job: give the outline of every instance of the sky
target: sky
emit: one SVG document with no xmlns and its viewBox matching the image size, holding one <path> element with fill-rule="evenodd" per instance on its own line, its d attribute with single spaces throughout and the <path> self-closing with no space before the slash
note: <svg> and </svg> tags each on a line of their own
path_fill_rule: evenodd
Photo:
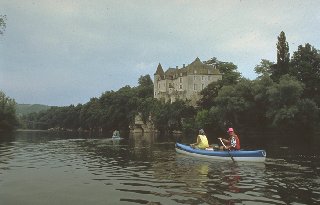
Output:
<svg viewBox="0 0 320 205">
<path fill-rule="evenodd" d="M 198 57 L 203 61 L 215 57 L 221 61 L 234 63 L 243 77 L 253 79 L 257 77 L 253 68 L 260 63 L 261 58 L 276 62 L 276 48 L 277 38 L 281 31 L 285 32 L 291 55 L 301 45 L 308 43 L 320 50 L 320 2 L 316 0 L 178 0 L 63 0 L 0 0 L 0 15 L 6 15 L 6 30 L 0 38 L 0 90 L 18 103 L 29 104 L 42 104 L 54 106 L 66 106 L 86 103 L 93 97 L 99 97 L 106 91 L 117 90 L 127 85 L 137 87 L 139 76 L 150 75 L 152 79 L 159 62 L 165 70 L 171 67 L 180 67 L 184 64 L 188 65 Z"/>
</svg>

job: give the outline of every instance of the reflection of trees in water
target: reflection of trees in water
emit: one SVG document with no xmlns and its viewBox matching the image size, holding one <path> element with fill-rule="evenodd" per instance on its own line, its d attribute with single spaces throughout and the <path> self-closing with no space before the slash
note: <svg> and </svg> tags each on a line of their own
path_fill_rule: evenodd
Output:
<svg viewBox="0 0 320 205">
<path fill-rule="evenodd" d="M 49 163 L 49 166 L 57 166 L 57 164 L 69 171 L 70 167 L 74 169 L 83 169 L 87 168 L 92 175 L 92 180 L 99 180 L 108 186 L 112 186 L 128 198 L 123 200 L 131 201 L 130 197 L 136 198 L 140 197 L 146 201 L 151 198 L 158 200 L 162 202 L 168 199 L 170 203 L 191 204 L 228 204 L 250 202 L 250 199 L 268 203 L 273 201 L 268 199 L 268 194 L 273 196 L 278 194 L 269 190 L 271 184 L 273 189 L 279 189 L 264 177 L 265 165 L 252 165 L 228 162 L 212 161 L 202 160 L 175 153 L 174 144 L 160 141 L 157 136 L 139 135 L 130 136 L 128 139 L 116 141 L 104 138 L 91 139 L 65 139 L 51 140 L 51 138 L 46 139 L 40 136 L 38 138 L 29 133 L 30 139 L 23 135 L 22 138 L 17 139 L 15 146 L 28 146 L 45 154 L 45 160 L 41 163 Z M 0 150 L 2 145 L 9 146 L 12 141 L 8 140 L 4 142 L 0 141 Z M 7 160 L 11 158 L 0 156 L 0 168 L 2 159 Z M 282 183 L 286 182 L 286 173 L 284 173 Z M 26 151 L 33 151 L 31 148 Z M 281 202 L 279 199 L 275 202 Z"/>
<path fill-rule="evenodd" d="M 14 143 L 13 143 L 15 139 L 14 136 L 14 134 L 12 133 L 1 132 L 0 135 L 0 181 L 2 181 L 1 178 L 2 170 L 9 169 L 8 165 L 10 160 L 12 160 L 14 157 L 13 146 L 14 148 Z"/>
<path fill-rule="evenodd" d="M 154 133 L 131 133 L 129 137 L 130 142 L 129 144 L 134 146 L 135 147 L 139 148 L 146 147 L 151 147 L 154 143 L 157 138 L 157 135 Z"/>
<path fill-rule="evenodd" d="M 167 192 L 176 197 L 175 201 L 186 204 L 199 204 L 203 203 L 208 204 L 228 204 L 243 203 L 243 196 L 246 196 L 246 191 L 254 193 L 255 183 L 259 183 L 258 187 L 266 182 L 254 180 L 261 180 L 265 169 L 265 165 L 248 165 L 222 161 L 215 161 L 203 160 L 178 154 L 174 154 L 172 158 L 169 157 L 168 161 L 159 161 L 153 163 L 154 177 L 160 180 L 167 180 Z M 179 191 L 174 190 L 183 190 L 183 192 Z M 182 197 L 184 199 L 177 200 Z M 253 184 L 250 183 L 251 180 Z"/>
<path fill-rule="evenodd" d="M 132 156 L 137 160 L 144 160 L 149 161 L 152 159 L 153 153 L 153 145 L 158 136 L 153 133 L 143 133 L 145 134 L 139 133 L 134 133 L 129 135 L 129 144 Z"/>
<path fill-rule="evenodd" d="M 304 204 L 319 204 L 320 194 L 320 182 L 318 177 L 320 173 L 319 166 L 313 168 L 311 161 L 307 160 L 303 161 L 297 161 L 296 158 L 293 162 L 289 162 L 289 160 L 284 160 L 274 159 L 267 164 L 267 179 L 268 189 L 269 195 L 273 194 L 287 204 L 299 203 Z"/>
<path fill-rule="evenodd" d="M 166 181 L 166 192 L 168 193 L 168 197 L 172 197 L 172 200 L 184 204 L 200 204 L 204 203 L 209 204 L 217 204 L 217 200 L 213 196 L 212 192 L 208 189 L 207 183 L 209 179 L 208 174 L 211 166 L 210 162 L 200 161 L 194 158 L 187 157 L 173 153 L 173 157 L 168 159 L 168 161 L 159 161 L 153 163 L 154 177 L 162 181 Z"/>
</svg>

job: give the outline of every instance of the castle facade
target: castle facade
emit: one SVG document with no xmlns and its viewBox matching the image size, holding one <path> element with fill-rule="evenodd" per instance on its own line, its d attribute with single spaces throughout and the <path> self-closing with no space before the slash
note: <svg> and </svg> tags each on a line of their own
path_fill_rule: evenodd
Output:
<svg viewBox="0 0 320 205">
<path fill-rule="evenodd" d="M 201 62 L 199 58 L 196 58 L 192 63 L 186 66 L 184 64 L 182 68 L 170 68 L 164 72 L 160 62 L 154 75 L 154 98 L 163 100 L 166 102 L 173 102 L 179 99 L 184 100 L 188 100 L 192 106 L 196 106 L 196 102 L 200 99 L 200 92 L 211 83 L 222 79 L 222 74 L 214 66 L 205 64 Z"/>
</svg>

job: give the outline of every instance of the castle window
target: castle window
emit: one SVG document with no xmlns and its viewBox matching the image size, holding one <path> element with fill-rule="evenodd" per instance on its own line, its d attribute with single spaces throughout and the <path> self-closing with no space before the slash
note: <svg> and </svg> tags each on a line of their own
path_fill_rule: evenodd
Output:
<svg viewBox="0 0 320 205">
<path fill-rule="evenodd" d="M 160 90 L 160 84 L 159 82 L 158 87 Z"/>
<path fill-rule="evenodd" d="M 194 84 L 194 90 L 197 90 L 197 84 Z"/>
<path fill-rule="evenodd" d="M 204 84 L 201 84 L 201 88 L 203 91 L 204 87 Z"/>
<path fill-rule="evenodd" d="M 205 76 L 202 76 L 202 80 L 206 79 L 205 78 Z"/>
<path fill-rule="evenodd" d="M 179 88 L 182 89 L 182 85 L 180 84 Z"/>
<path fill-rule="evenodd" d="M 182 83 L 182 78 L 180 76 L 180 83 Z"/>
</svg>

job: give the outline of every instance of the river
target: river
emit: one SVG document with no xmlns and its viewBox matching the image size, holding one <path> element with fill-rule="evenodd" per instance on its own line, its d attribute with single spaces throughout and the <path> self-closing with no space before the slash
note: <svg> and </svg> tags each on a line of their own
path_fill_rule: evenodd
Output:
<svg viewBox="0 0 320 205">
<path fill-rule="evenodd" d="M 265 163 L 236 163 L 224 161 L 215 161 L 201 160 L 175 153 L 174 147 L 175 137 L 159 137 L 151 135 L 143 135 L 129 136 L 122 140 L 116 141 L 101 137 L 85 136 L 70 133 L 28 132 L 24 131 L 15 133 L 9 136 L 0 136 L 0 205 L 57 205 L 66 204 L 71 205 L 104 204 L 161 204 L 165 205 L 176 204 L 309 204 L 320 204 L 320 144 L 312 142 L 303 142 L 294 145 L 267 141 L 254 143 L 250 140 L 242 140 L 242 147 L 255 147 L 267 150 L 267 159 Z M 190 144 L 193 139 L 183 139 Z"/>
</svg>

